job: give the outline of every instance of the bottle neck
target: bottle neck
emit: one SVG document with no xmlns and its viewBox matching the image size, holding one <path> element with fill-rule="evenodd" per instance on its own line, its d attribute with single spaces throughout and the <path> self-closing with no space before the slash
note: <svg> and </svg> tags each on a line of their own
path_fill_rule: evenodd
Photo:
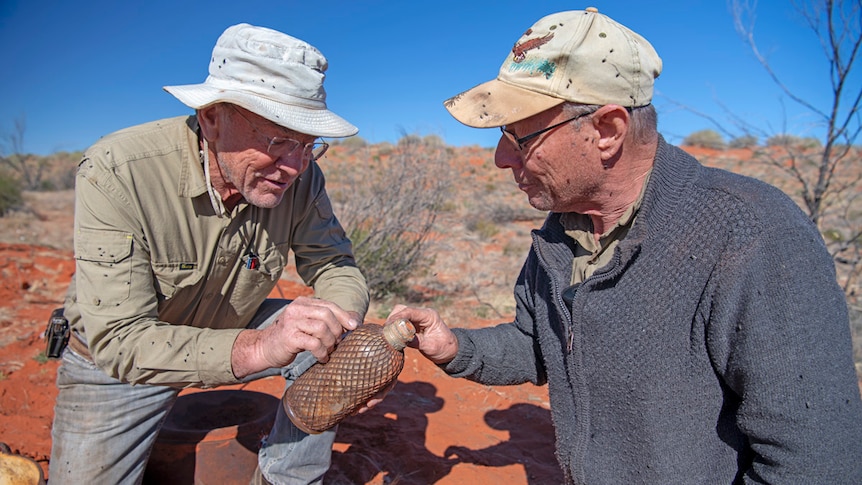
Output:
<svg viewBox="0 0 862 485">
<path fill-rule="evenodd" d="M 387 342 L 394 348 L 399 351 L 404 349 L 413 338 L 415 334 L 415 327 L 408 321 L 403 319 L 385 324 L 383 328 L 383 335 Z"/>
</svg>

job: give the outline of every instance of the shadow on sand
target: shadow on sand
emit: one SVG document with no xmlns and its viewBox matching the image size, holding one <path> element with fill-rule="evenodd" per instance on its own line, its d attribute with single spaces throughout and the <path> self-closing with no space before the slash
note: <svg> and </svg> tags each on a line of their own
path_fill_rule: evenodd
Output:
<svg viewBox="0 0 862 485">
<path fill-rule="evenodd" d="M 500 467 L 516 464 L 524 466 L 529 484 L 561 483 L 563 480 L 554 456 L 554 435 L 549 411 L 533 404 L 516 404 L 505 410 L 492 410 L 485 414 L 485 421 L 491 428 L 509 431 L 509 439 L 487 448 L 475 450 L 456 446 L 449 447 L 441 457 L 426 449 L 426 437 L 428 426 L 428 415 L 443 409 L 444 400 L 437 396 L 437 387 L 427 382 L 399 382 L 383 402 L 366 413 L 352 417 L 341 423 L 336 438 L 336 449 L 333 453 L 331 467 L 324 482 L 335 485 L 368 483 L 383 473 L 382 483 L 389 483 L 425 485 L 435 483 L 449 474 L 454 466 L 460 463 L 472 463 L 490 467 Z"/>
</svg>

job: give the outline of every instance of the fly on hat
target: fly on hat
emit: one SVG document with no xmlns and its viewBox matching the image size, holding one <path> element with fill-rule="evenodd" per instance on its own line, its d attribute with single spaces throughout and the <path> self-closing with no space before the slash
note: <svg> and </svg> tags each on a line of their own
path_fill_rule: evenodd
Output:
<svg viewBox="0 0 862 485">
<path fill-rule="evenodd" d="M 242 23 L 227 28 L 219 38 L 213 50 L 207 79 L 199 85 L 165 86 L 165 90 L 193 109 L 199 109 L 218 102 L 228 102 L 245 108 L 279 125 L 301 133 L 322 137 L 350 137 L 359 131 L 356 127 L 327 109 L 323 84 L 328 63 L 325 57 L 314 47 L 303 41 L 274 30 Z"/>
<path fill-rule="evenodd" d="M 496 79 L 479 85 L 445 101 L 444 105 L 453 117 L 468 126 L 483 128 L 503 126 L 529 117 L 567 101 L 582 104 L 615 104 L 627 107 L 645 106 L 651 102 L 654 82 L 661 72 L 662 62 L 655 50 L 646 39 L 590 7 L 583 11 L 569 11 L 552 14 L 542 18 L 526 31 L 514 45 L 500 69 Z"/>
</svg>

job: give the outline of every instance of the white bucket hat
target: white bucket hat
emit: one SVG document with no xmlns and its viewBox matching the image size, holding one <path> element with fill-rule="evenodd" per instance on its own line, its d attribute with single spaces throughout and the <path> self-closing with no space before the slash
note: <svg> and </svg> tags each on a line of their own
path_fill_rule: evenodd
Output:
<svg viewBox="0 0 862 485">
<path fill-rule="evenodd" d="M 590 7 L 583 11 L 569 11 L 552 14 L 539 20 L 520 37 L 503 63 L 496 78 L 446 100 L 443 104 L 454 118 L 468 126 L 483 128 L 503 126 L 532 116 L 567 101 L 582 104 L 602 105 L 615 104 L 625 107 L 637 107 L 650 104 L 653 93 L 654 81 L 662 71 L 662 61 L 650 43 L 641 36 Z"/>
<path fill-rule="evenodd" d="M 219 38 L 213 50 L 207 79 L 201 84 L 174 86 L 164 86 L 165 90 L 193 109 L 199 109 L 218 102 L 228 102 L 242 107 L 279 125 L 301 133 L 321 137 L 345 137 L 355 135 L 359 129 L 327 109 L 323 84 L 328 63 L 322 53 L 308 43 L 274 30 L 242 23 L 227 28 Z"/>
</svg>

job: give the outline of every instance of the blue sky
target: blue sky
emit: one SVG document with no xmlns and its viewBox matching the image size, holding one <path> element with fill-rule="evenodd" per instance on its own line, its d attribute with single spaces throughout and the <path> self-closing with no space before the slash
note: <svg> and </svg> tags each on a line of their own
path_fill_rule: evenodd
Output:
<svg viewBox="0 0 862 485">
<path fill-rule="evenodd" d="M 657 82 L 654 101 L 659 113 L 659 128 L 669 141 L 677 143 L 694 131 L 713 127 L 708 121 L 678 107 L 679 103 L 726 121 L 723 107 L 769 132 L 821 137 L 810 116 L 778 90 L 735 31 L 729 8 L 723 0 L 671 0 L 660 2 L 637 0 L 593 1 L 581 4 L 569 1 L 343 1 L 225 0 L 73 1 L 0 0 L 0 94 L 0 154 L 8 154 L 8 136 L 21 116 L 26 120 L 22 151 L 44 155 L 58 151 L 82 150 L 101 136 L 126 126 L 192 112 L 161 88 L 165 85 L 200 83 L 205 79 L 212 47 L 224 28 L 242 21 L 283 31 L 317 46 L 329 60 L 326 84 L 329 108 L 361 128 L 359 135 L 370 142 L 397 141 L 403 134 L 438 135 L 451 145 L 495 146 L 500 132 L 465 127 L 450 117 L 441 104 L 446 98 L 494 77 L 511 46 L 534 21 L 552 12 L 593 6 L 649 39 L 663 59 L 664 70 Z M 817 39 L 788 1 L 761 1 L 757 7 L 756 39 L 786 83 L 799 94 L 828 110 L 830 99 L 829 70 Z"/>
</svg>

